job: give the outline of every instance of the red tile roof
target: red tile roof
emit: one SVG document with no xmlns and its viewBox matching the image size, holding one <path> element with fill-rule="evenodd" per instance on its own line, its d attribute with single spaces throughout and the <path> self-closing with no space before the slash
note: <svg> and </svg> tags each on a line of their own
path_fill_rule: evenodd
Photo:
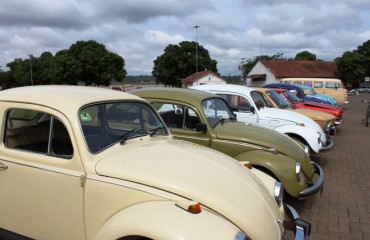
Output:
<svg viewBox="0 0 370 240">
<path fill-rule="evenodd" d="M 268 69 L 278 78 L 298 77 L 315 78 L 338 78 L 335 74 L 336 66 L 336 62 L 318 61 L 304 61 L 282 60 L 261 60 L 260 62 Z"/>
</svg>

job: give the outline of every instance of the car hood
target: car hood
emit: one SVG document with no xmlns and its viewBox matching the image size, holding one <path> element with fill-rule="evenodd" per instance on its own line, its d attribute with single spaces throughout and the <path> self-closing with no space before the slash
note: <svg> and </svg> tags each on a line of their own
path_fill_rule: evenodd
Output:
<svg viewBox="0 0 370 240">
<path fill-rule="evenodd" d="M 294 112 L 299 113 L 306 116 L 315 121 L 327 122 L 328 121 L 333 121 L 335 120 L 335 116 L 327 112 L 317 110 L 306 108 L 292 108 L 288 110 Z"/>
<path fill-rule="evenodd" d="M 255 125 L 247 125 L 244 123 L 232 121 L 222 124 L 218 124 L 215 129 L 216 134 L 218 139 L 234 141 L 249 143 L 257 145 L 264 149 L 269 148 L 274 148 L 281 153 L 294 159 L 301 162 L 305 161 L 306 154 L 300 145 L 299 145 L 286 135 L 271 129 L 257 126 Z"/>
<path fill-rule="evenodd" d="M 336 100 L 333 98 L 329 96 L 321 94 L 314 94 L 313 97 L 315 97 L 323 99 L 331 103 L 332 104 L 336 104 Z"/>
<path fill-rule="evenodd" d="M 122 151 L 117 152 L 110 156 L 100 160 L 96 165 L 96 172 L 100 175 L 121 179 L 138 183 L 175 194 L 195 201 L 217 212 L 231 221 L 254 239 L 277 239 L 281 233 L 281 229 L 276 220 L 282 218 L 274 198 L 268 194 L 266 190 L 249 170 L 233 159 L 216 151 L 180 140 L 141 140 L 134 141 L 130 140 L 124 145 L 115 147 L 122 147 Z M 253 233 L 247 230 L 253 228 Z M 270 229 L 266 233 L 265 229 Z"/>
<path fill-rule="evenodd" d="M 320 125 L 310 118 L 304 115 L 297 112 L 287 110 L 283 109 L 273 108 L 263 108 L 259 110 L 262 116 L 266 118 L 277 119 L 286 120 L 284 121 L 289 121 L 294 124 L 301 124 L 303 123 L 305 127 L 308 127 L 314 130 L 319 133 L 320 133 L 321 138 L 320 136 L 321 141 L 325 144 L 326 142 L 326 138 L 325 134 L 320 126 Z"/>
<path fill-rule="evenodd" d="M 295 107 L 300 108 L 306 108 L 313 109 L 313 110 L 317 109 L 317 111 L 323 111 L 332 114 L 337 115 L 335 116 L 342 114 L 343 111 L 344 110 L 339 107 L 327 104 L 323 104 L 310 101 L 306 101 L 308 102 L 302 102 L 293 104 Z"/>
<path fill-rule="evenodd" d="M 323 104 L 316 102 L 310 101 L 306 101 L 304 102 L 298 103 L 301 104 L 308 106 L 313 106 L 315 107 L 328 109 L 337 110 L 340 108 L 332 105 L 327 104 Z"/>
</svg>

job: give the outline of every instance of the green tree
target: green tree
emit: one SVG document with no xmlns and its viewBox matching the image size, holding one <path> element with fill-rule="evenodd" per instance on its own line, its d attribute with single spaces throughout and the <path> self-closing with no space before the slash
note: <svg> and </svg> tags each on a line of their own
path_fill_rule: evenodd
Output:
<svg viewBox="0 0 370 240">
<path fill-rule="evenodd" d="M 127 73 L 124 67 L 125 63 L 123 58 L 116 54 L 108 51 L 103 44 L 100 44 L 95 41 L 91 40 L 89 41 L 78 41 L 69 48 L 66 58 L 67 62 L 72 62 L 73 67 L 78 67 L 81 69 L 64 69 L 67 71 L 72 71 L 72 73 L 66 75 L 73 77 L 72 82 L 81 81 L 85 83 L 85 85 L 110 85 L 111 81 L 122 81 Z"/>
<path fill-rule="evenodd" d="M 303 61 L 303 60 L 310 61 L 315 61 L 316 59 L 316 55 L 312 53 L 311 53 L 308 51 L 303 51 L 298 53 L 297 53 L 294 59 L 294 60 Z"/>
<path fill-rule="evenodd" d="M 191 75 L 196 72 L 196 42 L 183 41 L 178 44 L 180 45 L 174 45 L 170 44 L 164 49 L 164 53 L 155 60 L 154 61 L 154 65 L 152 73 L 155 78 L 157 83 L 161 83 L 167 86 L 181 86 L 181 79 L 185 78 Z M 210 70 L 218 74 L 217 66 L 217 62 L 211 59 L 209 52 L 205 48 L 198 44 L 198 49 L 197 53 L 198 59 L 198 71 Z"/>
<path fill-rule="evenodd" d="M 30 59 L 22 60 L 21 58 L 17 58 L 12 62 L 8 63 L 7 66 L 10 70 L 8 76 L 7 83 L 5 84 L 7 88 L 23 86 L 30 85 L 32 84 L 33 72 L 33 68 L 32 63 L 34 59 Z"/>
<path fill-rule="evenodd" d="M 337 58 L 335 61 L 337 65 L 336 74 L 338 77 L 346 82 L 351 84 L 356 85 L 364 81 L 364 78 L 370 76 L 370 39 L 368 41 L 357 47 L 357 49 L 352 51 L 348 51 L 344 52 L 342 56 Z"/>
<path fill-rule="evenodd" d="M 262 55 L 254 57 L 254 59 L 244 59 L 241 64 L 240 63 L 239 69 L 243 69 L 243 76 L 246 77 L 258 61 L 263 60 L 274 60 L 283 59 L 283 53 L 278 53 L 271 56 L 266 55 Z"/>
</svg>

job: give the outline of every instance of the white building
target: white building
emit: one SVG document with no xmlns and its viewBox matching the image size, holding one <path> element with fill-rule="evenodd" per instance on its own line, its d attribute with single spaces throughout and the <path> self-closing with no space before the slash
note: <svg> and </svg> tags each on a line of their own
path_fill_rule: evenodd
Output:
<svg viewBox="0 0 370 240">
<path fill-rule="evenodd" d="M 283 78 L 338 78 L 335 74 L 336 66 L 336 62 L 320 61 L 306 61 L 284 60 L 260 60 L 252 69 L 248 74 L 246 78 L 246 85 L 254 87 L 260 87 L 266 84 L 273 83 L 278 83 Z"/>
<path fill-rule="evenodd" d="M 199 72 L 195 73 L 188 77 L 182 80 L 182 87 L 185 88 L 192 86 L 202 85 L 207 84 L 227 84 L 227 81 L 215 73 L 211 71 L 201 71 L 203 72 Z"/>
</svg>

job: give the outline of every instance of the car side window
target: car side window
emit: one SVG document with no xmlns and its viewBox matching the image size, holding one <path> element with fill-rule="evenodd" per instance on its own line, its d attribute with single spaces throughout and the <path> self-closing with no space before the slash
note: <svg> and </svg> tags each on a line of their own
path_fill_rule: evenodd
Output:
<svg viewBox="0 0 370 240">
<path fill-rule="evenodd" d="M 69 159 L 73 157 L 73 149 L 70 137 L 64 124 L 57 118 L 47 113 L 24 109 L 12 109 L 7 113 L 6 126 L 6 133 L 4 139 L 4 143 L 6 147 L 11 148 L 57 157 Z"/>
<path fill-rule="evenodd" d="M 250 93 L 253 100 L 257 108 L 260 109 L 265 107 L 269 107 L 269 105 L 265 98 L 262 95 L 262 94 L 256 91 L 253 91 Z"/>
<path fill-rule="evenodd" d="M 174 128 L 192 130 L 196 130 L 196 128 L 197 124 L 201 122 L 199 117 L 194 110 L 186 106 L 179 104 L 166 103 L 162 103 L 154 102 L 153 105 L 161 116 L 168 128 Z"/>
<path fill-rule="evenodd" d="M 319 82 L 314 82 L 314 88 L 323 88 L 323 82 L 321 82 L 317 81 Z"/>
<path fill-rule="evenodd" d="M 249 101 L 244 97 L 238 95 L 228 94 L 216 94 L 222 97 L 226 101 L 233 111 L 242 112 L 250 112 L 251 110 L 251 105 Z"/>
</svg>

